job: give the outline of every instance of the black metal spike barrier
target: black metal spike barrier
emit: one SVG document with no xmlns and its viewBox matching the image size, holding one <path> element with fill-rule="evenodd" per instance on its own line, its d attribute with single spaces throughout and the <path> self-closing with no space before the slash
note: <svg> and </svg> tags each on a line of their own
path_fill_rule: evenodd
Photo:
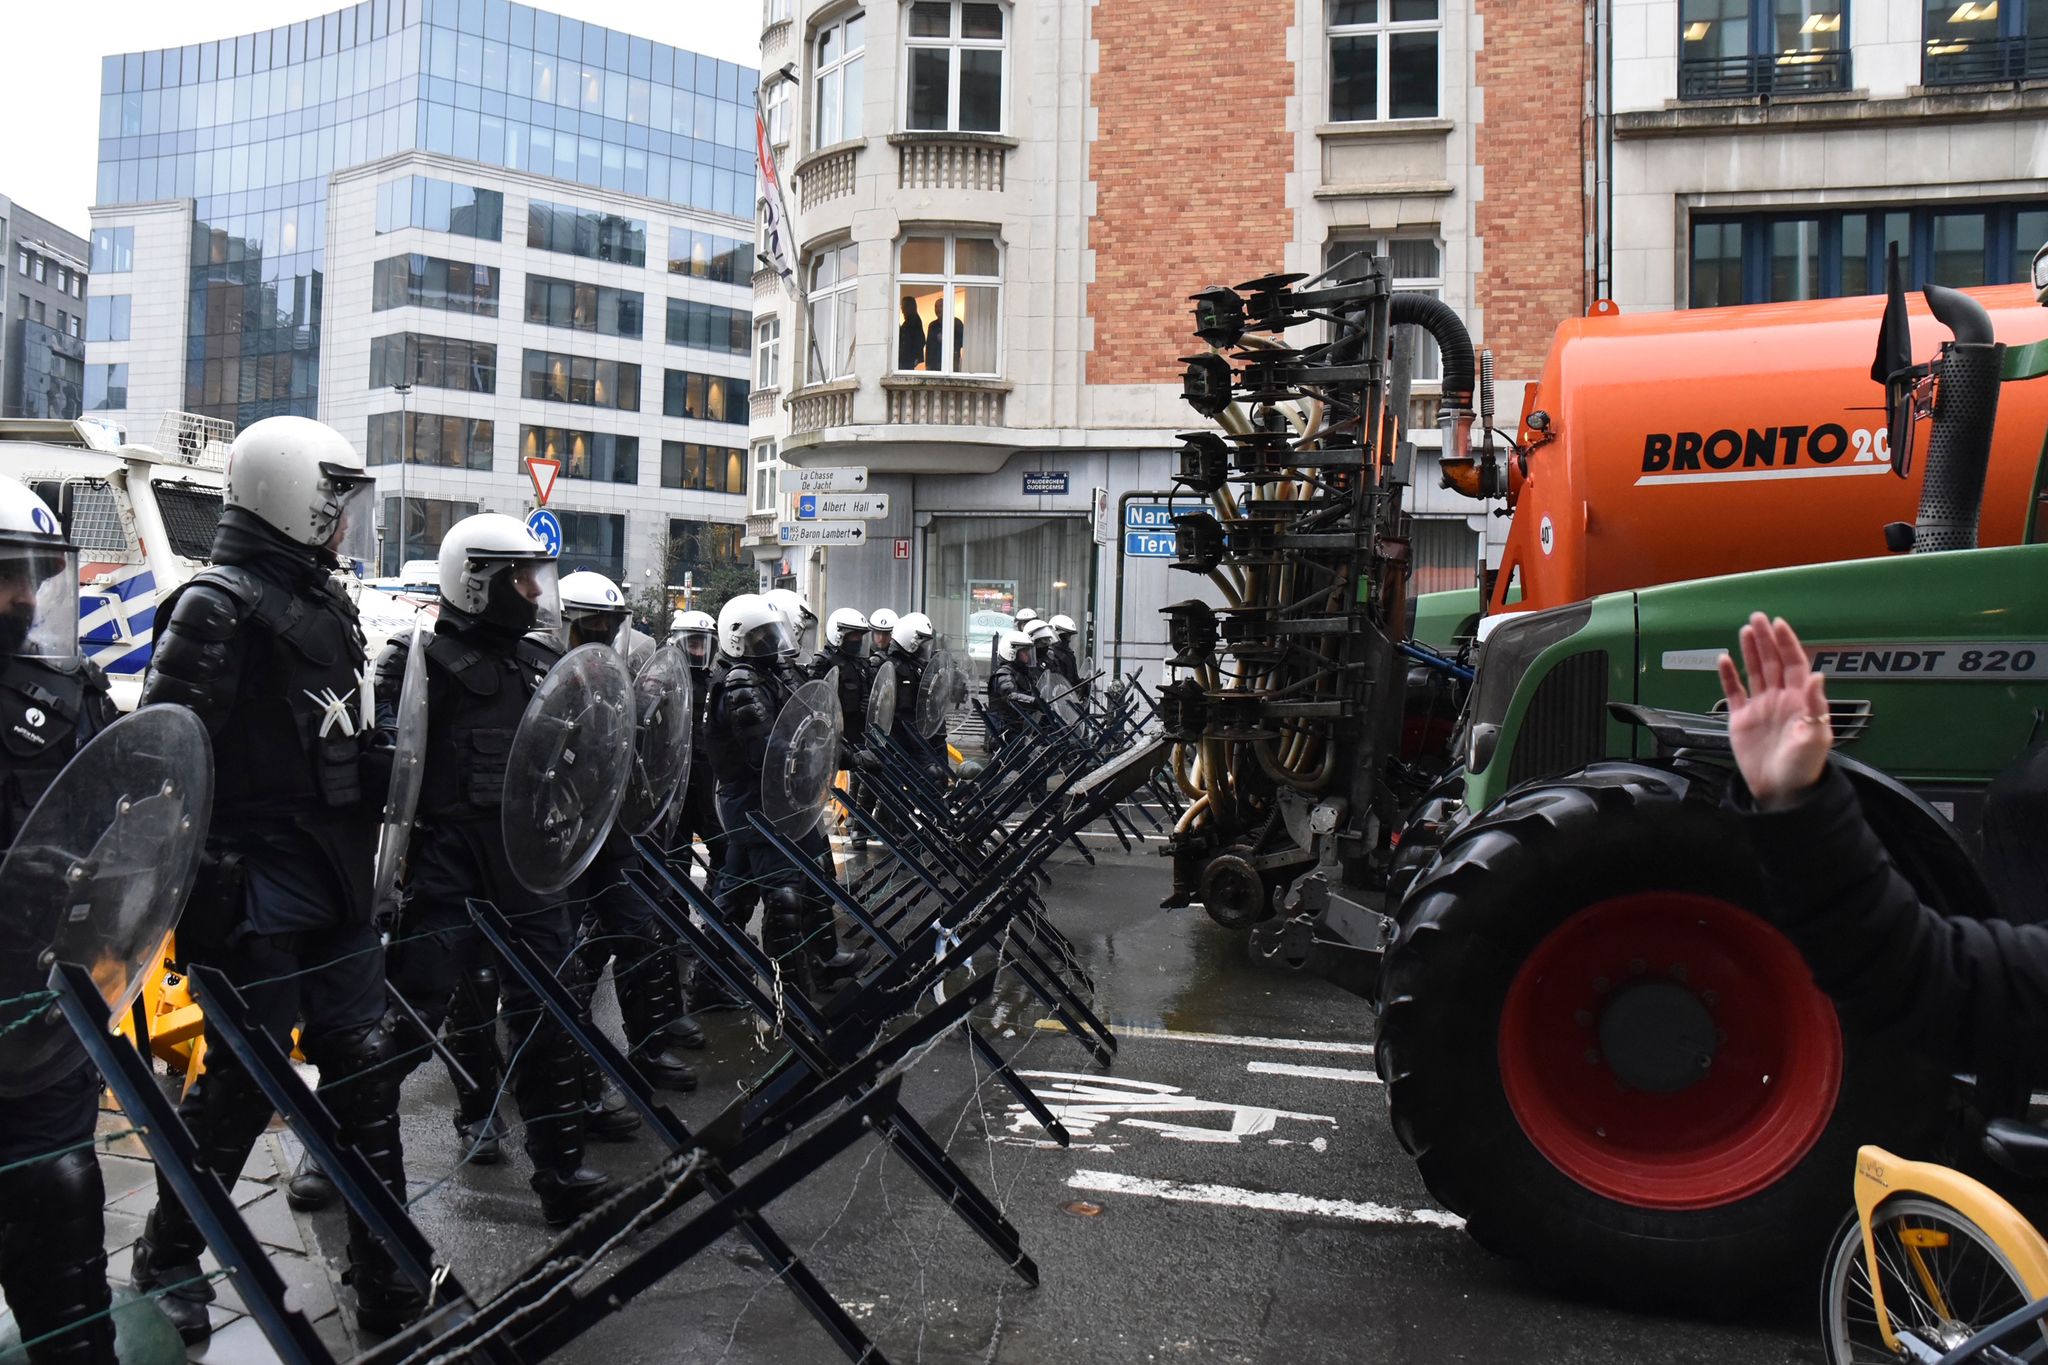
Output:
<svg viewBox="0 0 2048 1365">
<path fill-rule="evenodd" d="M 335 1365 L 333 1356 L 302 1314 L 286 1305 L 287 1287 L 235 1206 L 230 1191 L 198 1161 L 198 1144 L 150 1073 L 148 1061 L 111 1031 L 111 1015 L 88 971 L 77 963 L 59 963 L 52 969 L 49 984 L 79 1040 L 135 1125 L 157 1166 L 230 1276 L 249 1312 L 284 1365 Z"/>
<path fill-rule="evenodd" d="M 697 1139 L 684 1121 L 662 1102 L 634 1064 L 621 1054 L 601 1032 L 585 1024 L 575 1000 L 526 942 L 515 935 L 494 903 L 471 899 L 468 904 L 470 914 L 489 941 L 538 996 L 555 1019 L 623 1093 L 655 1134 L 675 1153 L 697 1146 Z M 746 1211 L 738 1220 L 738 1226 L 850 1361 L 882 1361 L 884 1357 L 836 1299 L 758 1211 Z M 703 1175 L 704 1184 L 716 1197 L 731 1193 L 735 1183 L 723 1170 L 713 1167 Z"/>
</svg>

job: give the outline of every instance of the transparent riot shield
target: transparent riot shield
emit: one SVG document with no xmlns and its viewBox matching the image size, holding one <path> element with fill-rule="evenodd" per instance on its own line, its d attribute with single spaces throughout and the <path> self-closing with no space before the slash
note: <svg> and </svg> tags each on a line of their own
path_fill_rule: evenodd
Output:
<svg viewBox="0 0 2048 1365">
<path fill-rule="evenodd" d="M 686 659 L 676 646 L 664 646 L 650 654 L 634 676 L 633 687 L 636 720 L 633 771 L 617 820 L 621 828 L 636 836 L 652 833 L 687 786 L 692 758 L 693 679 Z"/>
<path fill-rule="evenodd" d="M 594 859 L 618 812 L 633 772 L 635 716 L 632 681 L 622 656 L 608 645 L 590 644 L 571 651 L 558 662 L 532 695 L 511 745 L 504 787 L 502 822 L 510 869 L 522 885 L 537 895 L 550 895 L 565 889 Z"/>
<path fill-rule="evenodd" d="M 212 747 L 204 727 L 190 711 L 176 706 L 148 706 L 120 720 L 88 743 L 59 775 L 21 827 L 0 874 L 0 1000 L 44 991 L 55 962 L 74 962 L 88 969 L 110 1011 L 119 1016 L 138 998 L 194 883 L 210 817 L 213 788 Z M 0 1007 L 0 1098 L 37 1092 L 85 1060 L 73 1034 L 53 1007 Z"/>
<path fill-rule="evenodd" d="M 892 661 L 882 660 L 872 677 L 866 708 L 865 720 L 868 730 L 887 735 L 893 728 L 898 687 L 895 667 Z"/>
<path fill-rule="evenodd" d="M 428 667 L 425 657 L 426 623 L 423 619 L 414 629 L 408 648 L 395 721 L 396 742 L 391 777 L 375 859 L 373 906 L 379 917 L 397 911 L 398 891 L 422 785 L 428 734 Z"/>
<path fill-rule="evenodd" d="M 1079 685 L 1049 674 L 1039 681 L 1037 691 L 1052 715 L 1068 726 L 1078 725 L 1084 713 L 1083 704 L 1084 699 Z"/>
<path fill-rule="evenodd" d="M 953 696 L 960 677 L 960 666 L 957 658 L 950 651 L 935 651 L 920 680 L 916 711 L 916 723 L 919 734 L 927 738 L 935 738 L 943 732 L 953 707 Z"/>
<path fill-rule="evenodd" d="M 763 765 L 761 794 L 763 815 L 784 836 L 795 840 L 809 833 L 820 818 L 826 796 L 838 768 L 838 753 L 842 734 L 836 680 L 829 677 L 800 685 L 785 703 L 768 737 Z"/>
</svg>

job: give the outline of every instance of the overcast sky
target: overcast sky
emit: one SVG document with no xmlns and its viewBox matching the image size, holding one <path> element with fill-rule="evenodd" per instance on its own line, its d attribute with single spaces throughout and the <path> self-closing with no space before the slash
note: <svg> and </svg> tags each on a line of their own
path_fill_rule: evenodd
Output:
<svg viewBox="0 0 2048 1365">
<path fill-rule="evenodd" d="M 96 0 L 81 11 L 56 0 L 2 0 L 10 75 L 0 86 L 0 192 L 36 213 L 84 236 L 89 225 L 88 209 L 96 188 L 98 101 L 102 55 L 170 46 L 274 27 L 343 7 L 333 0 Z M 754 0 L 552 0 L 541 7 L 748 66 L 758 65 L 761 6 Z"/>
</svg>

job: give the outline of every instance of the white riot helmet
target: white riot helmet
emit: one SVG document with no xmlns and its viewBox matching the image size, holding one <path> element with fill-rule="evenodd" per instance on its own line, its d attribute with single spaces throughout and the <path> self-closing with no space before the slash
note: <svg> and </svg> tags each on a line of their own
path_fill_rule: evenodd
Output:
<svg viewBox="0 0 2048 1365">
<path fill-rule="evenodd" d="M 363 458 L 335 429 L 307 417 L 283 416 L 263 419 L 241 431 L 227 450 L 225 506 L 245 510 L 291 542 L 311 548 L 329 550 L 344 563 L 366 564 L 375 556 L 374 487 Z"/>
<path fill-rule="evenodd" d="M 591 570 L 580 570 L 561 578 L 559 585 L 562 613 L 568 629 L 570 646 L 592 643 L 608 644 L 624 653 L 630 628 L 631 612 L 619 587 L 606 576 Z"/>
<path fill-rule="evenodd" d="M 892 639 L 892 647 L 907 656 L 916 657 L 936 633 L 930 617 L 920 612 L 904 614 L 897 620 Z"/>
<path fill-rule="evenodd" d="M 535 630 L 558 635 L 562 623 L 555 559 L 543 542 L 516 517 L 486 512 L 458 521 L 443 538 L 438 557 L 438 580 L 443 606 L 505 632 L 520 635 Z"/>
<path fill-rule="evenodd" d="M 696 610 L 677 611 L 672 620 L 670 634 L 683 651 L 690 666 L 699 671 L 707 670 L 711 666 L 717 632 L 717 621 L 708 613 Z"/>
<path fill-rule="evenodd" d="M 867 655 L 867 636 L 870 626 L 868 618 L 855 608 L 841 608 L 832 612 L 827 621 L 825 635 L 827 645 L 852 653 L 857 659 Z"/>
<path fill-rule="evenodd" d="M 1073 618 L 1064 614 L 1052 616 L 1049 623 L 1059 638 L 1063 642 L 1072 638 L 1078 634 L 1078 627 Z"/>
<path fill-rule="evenodd" d="M 1020 627 L 1030 638 L 1033 643 L 1041 647 L 1048 646 L 1056 642 L 1057 636 L 1052 626 L 1046 621 L 1035 619 Z"/>
<path fill-rule="evenodd" d="M 1016 611 L 1014 618 L 1015 628 L 1021 630 L 1029 623 L 1038 619 L 1039 615 L 1035 609 L 1026 607 Z"/>
<path fill-rule="evenodd" d="M 818 617 L 802 596 L 793 589 L 776 588 L 763 595 L 772 607 L 782 614 L 790 629 L 792 640 L 800 645 L 810 633 L 815 631 L 819 623 Z"/>
<path fill-rule="evenodd" d="M 0 474 L 0 657 L 20 655 L 61 661 L 75 659 L 78 653 L 78 588 L 77 547 L 67 541 L 57 518 L 39 497 L 18 480 Z"/>
<path fill-rule="evenodd" d="M 1022 631 L 1010 630 L 1002 633 L 998 638 L 996 648 L 998 660 L 1003 663 L 1020 663 L 1028 667 L 1034 662 L 1034 641 Z"/>
<path fill-rule="evenodd" d="M 872 612 L 869 616 L 871 628 L 878 633 L 893 633 L 902 618 L 890 609 L 883 608 Z"/>
<path fill-rule="evenodd" d="M 786 618 L 765 596 L 754 594 L 742 594 L 729 599 L 722 608 L 717 621 L 717 633 L 720 651 L 729 658 L 773 661 L 794 652 L 794 636 Z"/>
</svg>

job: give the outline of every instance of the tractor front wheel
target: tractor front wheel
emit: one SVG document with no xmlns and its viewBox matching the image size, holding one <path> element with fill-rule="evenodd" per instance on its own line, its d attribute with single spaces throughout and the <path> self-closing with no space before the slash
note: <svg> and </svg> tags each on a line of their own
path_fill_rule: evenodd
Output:
<svg viewBox="0 0 2048 1365">
<path fill-rule="evenodd" d="M 1764 916 L 1762 886 L 1739 821 L 1682 775 L 1619 763 L 1516 792 L 1456 832 L 1411 890 L 1383 972 L 1378 1060 L 1397 1132 L 1436 1197 L 1486 1246 L 1626 1300 L 1670 1304 L 1726 1303 L 1729 1296 L 1806 1285 L 1848 1201 L 1855 1149 L 1864 1142 L 1917 1151 L 1941 1115 L 1944 1079 L 1865 1046 L 1816 987 L 1798 951 Z"/>
</svg>

